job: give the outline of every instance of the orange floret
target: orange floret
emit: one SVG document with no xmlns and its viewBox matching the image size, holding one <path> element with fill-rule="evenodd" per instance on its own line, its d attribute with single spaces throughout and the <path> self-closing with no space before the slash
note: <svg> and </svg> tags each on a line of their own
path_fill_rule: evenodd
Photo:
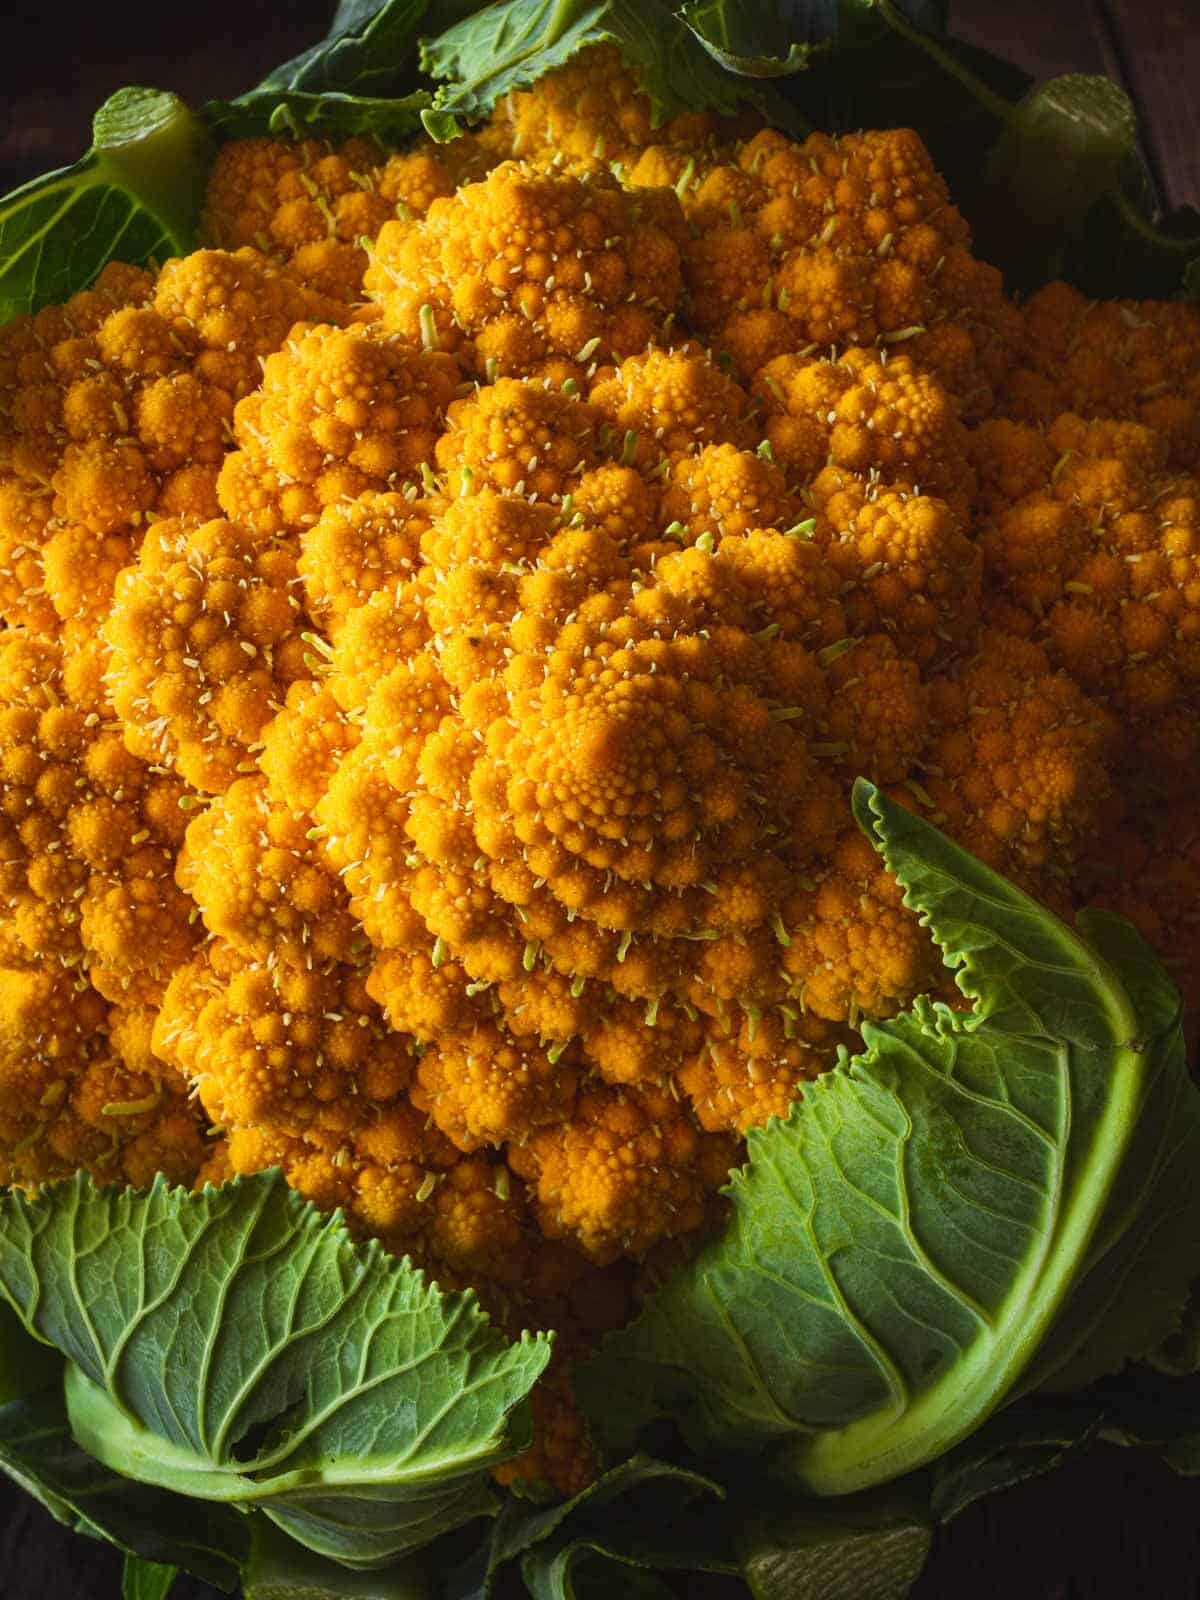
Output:
<svg viewBox="0 0 1200 1600">
<path fill-rule="evenodd" d="M 703 1038 L 703 1026 L 693 1011 L 667 1002 L 637 1003 L 616 998 L 599 1012 L 583 1040 L 587 1063 L 605 1082 L 615 1085 L 648 1083 L 662 1085 L 687 1057 L 700 1048 Z"/>
<path fill-rule="evenodd" d="M 135 403 L 134 416 L 137 438 L 153 470 L 165 473 L 190 465 L 219 464 L 224 455 L 226 434 L 232 417 L 232 402 L 227 391 L 205 382 L 190 372 L 161 377 L 141 388 Z"/>
<path fill-rule="evenodd" d="M 999 273 L 970 256 L 968 231 L 918 135 L 905 128 L 833 137 L 816 133 L 799 145 L 773 130 L 762 130 L 741 147 L 733 163 L 675 177 L 668 166 L 662 176 L 676 183 L 694 235 L 684 246 L 684 267 L 692 293 L 688 308 L 696 326 L 732 357 L 740 373 L 748 378 L 773 357 L 825 345 L 903 345 L 916 364 L 936 374 L 971 417 L 985 415 L 1013 359 L 1020 318 L 1003 294 Z"/>
<path fill-rule="evenodd" d="M 1111 794 L 1110 769 L 1116 753 L 1114 724 L 1099 706 L 1086 698 L 1069 678 L 1052 670 L 1045 654 L 1031 642 L 989 632 L 978 655 L 954 678 L 939 679 L 929 686 L 935 733 L 922 758 L 922 783 L 936 808 L 936 819 L 957 840 L 991 866 L 1035 888 L 1070 873 L 1085 841 L 1103 825 Z"/>
<path fill-rule="evenodd" d="M 900 653 L 890 634 L 872 634 L 860 639 L 832 664 L 828 676 L 830 695 L 825 727 L 835 746 L 829 753 L 844 764 L 850 776 L 864 775 L 881 784 L 897 784 L 909 776 L 930 733 L 926 693 L 916 663 Z"/>
<path fill-rule="evenodd" d="M 388 217 L 398 217 L 404 220 L 423 215 L 435 199 L 452 195 L 457 185 L 457 167 L 463 153 L 456 150 L 447 152 L 442 148 L 426 142 L 390 156 L 379 172 L 377 184 L 379 194 L 389 205 Z"/>
<path fill-rule="evenodd" d="M 325 507 L 319 519 L 301 537 L 298 570 L 303 581 L 308 611 L 332 638 L 351 611 L 363 604 L 378 590 L 412 578 L 421 563 L 420 541 L 439 508 L 437 503 L 396 494 L 383 494 L 367 491 L 353 500 L 338 500 Z"/>
<path fill-rule="evenodd" d="M 193 904 L 173 883 L 174 862 L 188 816 L 184 807 L 191 798 L 177 776 L 148 767 L 125 748 L 118 732 L 108 728 L 90 746 L 82 767 L 89 787 L 72 814 L 69 831 L 72 850 L 92 868 L 87 890 L 81 901 L 83 941 L 94 984 L 112 1000 L 133 1005 L 156 1004 L 174 969 L 189 958 L 201 931 L 193 925 Z"/>
<path fill-rule="evenodd" d="M 697 455 L 676 457 L 661 502 L 661 521 L 672 529 L 672 537 L 690 545 L 706 534 L 715 539 L 730 534 L 743 534 L 754 528 L 790 529 L 805 518 L 801 502 L 789 494 L 782 472 L 769 458 L 725 443 L 704 446 Z"/>
<path fill-rule="evenodd" d="M 603 460 L 599 437 L 600 413 L 587 403 L 540 382 L 503 378 L 450 405 L 446 431 L 436 445 L 437 464 L 446 474 L 446 489 L 452 495 L 473 495 L 489 489 L 558 504 L 570 492 L 579 474 Z"/>
<path fill-rule="evenodd" d="M 903 893 L 861 832 L 848 830 L 840 838 L 815 888 L 799 890 L 781 909 L 789 941 L 782 953 L 783 965 L 795 982 L 799 1005 L 830 1021 L 856 1024 L 860 1015 L 887 1018 L 929 987 L 940 967 L 936 949 L 914 914 L 903 908 Z"/>
<path fill-rule="evenodd" d="M 1023 310 L 1024 335 L 1018 368 L 1012 373 L 1002 407 L 1006 415 L 1047 425 L 1063 412 L 1072 411 L 1085 418 L 1121 418 L 1140 422 L 1162 433 L 1170 448 L 1173 467 L 1200 472 L 1200 312 L 1184 302 L 1092 301 L 1060 281 L 1031 295 Z"/>
<path fill-rule="evenodd" d="M 854 1042 L 855 1035 L 814 1014 L 787 1005 L 772 1013 L 747 1019 L 735 1035 L 711 1026 L 701 1049 L 675 1073 L 678 1086 L 684 1091 L 700 1126 L 708 1132 L 743 1133 L 776 1117 L 785 1118 L 807 1082 L 837 1062 L 839 1044 Z"/>
<path fill-rule="evenodd" d="M 323 1209 L 344 1208 L 353 1227 L 369 1236 L 381 1237 L 391 1246 L 436 1269 L 436 1262 L 426 1260 L 424 1241 L 434 1215 L 433 1201 L 441 1178 L 461 1158 L 448 1142 L 402 1099 L 383 1106 L 359 1105 L 359 1117 L 345 1136 L 311 1124 L 302 1135 L 291 1135 L 255 1125 L 230 1129 L 225 1150 L 230 1172 L 252 1172 L 273 1166 L 283 1167 L 289 1185 Z"/>
<path fill-rule="evenodd" d="M 95 716 L 62 703 L 62 656 L 56 645 L 12 633 L 0 653 L 0 718 L 5 754 L 0 770 L 0 822 L 5 860 L 0 885 L 14 930 L 32 957 L 86 962 L 97 987 L 112 999 L 152 1002 L 175 966 L 189 955 L 195 940 L 188 923 L 189 905 L 171 883 L 173 855 L 182 833 L 184 789 L 176 777 L 154 771 L 124 748 L 120 734 Z"/>
<path fill-rule="evenodd" d="M 258 765 L 267 782 L 273 802 L 290 810 L 312 814 L 340 760 L 357 743 L 357 732 L 325 685 L 316 680 L 301 680 L 290 684 L 284 706 L 264 730 Z"/>
<path fill-rule="evenodd" d="M 235 251 L 203 250 L 167 262 L 158 277 L 152 306 L 185 345 L 197 351 L 192 367 L 197 376 L 238 400 L 258 386 L 262 376 L 259 360 L 282 347 L 292 326 L 299 321 L 339 322 L 346 309 L 299 284 L 255 249 L 240 248 Z"/>
<path fill-rule="evenodd" d="M 428 1047 L 421 1057 L 411 1095 L 414 1105 L 429 1114 L 437 1126 L 459 1148 L 466 1151 L 512 1139 L 526 1139 L 532 1130 L 570 1117 L 580 1076 L 572 1060 L 527 1039 L 517 1040 L 492 1024 L 483 1024 L 464 1034 L 447 1037 Z"/>
<path fill-rule="evenodd" d="M 624 460 L 646 468 L 655 468 L 662 459 L 711 444 L 730 443 L 739 447 L 753 443 L 748 425 L 742 421 L 747 405 L 745 393 L 718 365 L 694 345 L 671 351 L 656 348 L 625 359 L 615 371 L 601 373 L 589 392 L 589 400 L 619 430 L 617 446 Z"/>
<path fill-rule="evenodd" d="M 847 621 L 839 596 L 841 584 L 837 570 L 823 559 L 819 548 L 798 530 L 794 534 L 756 528 L 743 537 L 723 539 L 716 555 L 717 569 L 731 577 L 745 610 L 737 620 L 755 631 L 770 629 L 785 641 L 799 641 L 811 646 L 839 645 L 847 633 Z M 734 620 L 724 605 L 710 620 Z M 671 568 L 659 575 L 660 583 L 673 581 Z"/>
<path fill-rule="evenodd" d="M 103 635 L 111 650 L 109 683 L 129 747 L 149 760 L 177 765 L 181 774 L 198 788 L 220 793 L 238 775 L 293 680 L 311 676 L 304 660 L 303 625 L 294 586 L 295 561 L 287 546 L 219 519 L 191 529 L 167 522 L 156 524 L 137 565 L 122 572 Z"/>
<path fill-rule="evenodd" d="M 342 301 L 360 301 L 368 245 L 388 218 L 423 213 L 436 195 L 452 193 L 454 180 L 449 168 L 432 146 L 389 157 L 371 140 L 353 138 L 336 150 L 324 141 L 308 139 L 296 144 L 283 140 L 253 139 L 230 141 L 219 152 L 209 178 L 201 229 L 209 242 L 229 248 L 252 245 L 286 263 L 290 274 L 303 284 Z"/>
<path fill-rule="evenodd" d="M 277 184 L 286 173 L 300 170 L 311 153 L 309 146 L 268 138 L 230 140 L 220 148 L 208 177 L 201 227 L 208 242 L 220 248 L 232 250 L 253 245 L 265 250 L 270 246 L 270 222 L 277 200 Z"/>
<path fill-rule="evenodd" d="M 322 506 L 372 490 L 385 491 L 419 479 L 423 468 L 430 465 L 443 414 L 457 383 L 457 367 L 449 357 L 410 346 L 399 339 L 370 328 L 340 329 L 325 325 L 301 330 L 264 363 L 260 392 L 238 403 L 234 426 L 247 461 L 243 469 L 232 456 L 223 473 L 218 491 L 229 516 L 245 515 L 249 507 L 240 474 L 248 470 L 268 493 L 277 485 L 274 524 L 256 518 L 261 526 L 303 526 L 315 520 Z"/>
<path fill-rule="evenodd" d="M 481 1156 L 467 1156 L 444 1173 L 434 1195 L 426 1243 L 432 1255 L 455 1271 L 515 1285 L 524 1277 L 530 1246 L 522 1228 L 526 1211 L 523 1189 L 504 1162 L 493 1162 Z"/>
<path fill-rule="evenodd" d="M 206 927 L 244 956 L 265 960 L 273 955 L 296 962 L 350 961 L 360 937 L 351 919 L 342 882 L 326 863 L 318 841 L 309 838 L 310 824 L 306 814 L 271 801 L 265 778 L 259 776 L 239 780 L 191 820 L 176 867 L 177 882 L 197 902 Z"/>
<path fill-rule="evenodd" d="M 188 1182 L 205 1157 L 199 1120 L 185 1102 L 186 1086 L 147 1051 L 149 1014 L 109 1008 L 98 992 L 76 973 L 46 964 L 28 964 L 8 957 L 0 967 L 0 1173 L 5 1183 L 33 1187 L 85 1168 L 100 1182 L 148 1185 L 159 1171 L 175 1182 Z"/>
<path fill-rule="evenodd" d="M 705 1197 L 725 1180 L 735 1152 L 734 1141 L 721 1135 L 699 1133 L 670 1094 L 662 1090 L 597 1088 L 582 1094 L 570 1120 L 534 1133 L 524 1145 L 510 1148 L 509 1163 L 533 1184 L 539 1223 L 548 1237 L 573 1239 L 591 1259 L 602 1264 L 625 1255 L 641 1255 L 656 1241 L 695 1229 L 703 1218 Z"/>
<path fill-rule="evenodd" d="M 999 510 L 1044 486 L 1055 466 L 1056 453 L 1040 428 L 1004 417 L 994 417 L 984 421 L 969 434 L 969 450 L 978 478 L 977 504 L 985 510 Z"/>
<path fill-rule="evenodd" d="M 580 1493 L 593 1481 L 600 1469 L 600 1459 L 588 1433 L 587 1423 L 571 1389 L 569 1368 L 564 1362 L 553 1366 L 534 1388 L 529 1399 L 535 1439 L 529 1449 L 493 1470 L 492 1476 L 500 1485 L 527 1484 L 533 1489 L 544 1491 L 546 1485 L 564 1499 Z M 559 1342 L 556 1338 L 556 1356 L 559 1352 Z"/>
<path fill-rule="evenodd" d="M 6 951 L 4 964 L 0 966 L 0 1142 L 6 1183 L 28 1166 L 37 1174 L 47 1156 L 34 1146 L 61 1113 L 72 1086 L 102 1043 L 107 1008 L 102 998 L 75 973 L 48 962 L 35 965 Z M 26 1139 L 31 1141 L 24 1151 L 19 1148 Z"/>
<path fill-rule="evenodd" d="M 142 451 L 131 441 L 92 440 L 66 445 L 61 466 L 54 478 L 55 514 L 101 535 L 119 531 L 128 524 L 138 524 L 156 499 L 157 485 Z"/>
<path fill-rule="evenodd" d="M 408 1039 L 388 1029 L 355 968 L 330 962 L 314 966 L 247 959 L 219 940 L 172 978 L 154 1027 L 154 1052 L 194 1082 L 207 1113 L 223 1128 L 260 1128 L 264 1133 L 332 1142 L 332 1149 L 408 1086 L 414 1066 Z"/>
<path fill-rule="evenodd" d="M 379 1003 L 393 1028 L 411 1034 L 422 1043 L 432 1044 L 449 1034 L 465 1034 L 488 1019 L 490 1008 L 487 1000 L 480 997 L 461 966 L 432 945 L 422 949 L 386 950 L 377 957 L 367 982 L 368 993 Z"/>
<path fill-rule="evenodd" d="M 967 449 L 968 437 L 954 399 L 937 381 L 902 355 L 879 360 L 872 351 L 850 350 L 836 361 L 784 355 L 769 363 L 755 378 L 754 392 L 766 412 L 766 434 L 776 458 L 792 483 L 803 484 L 829 463 L 855 475 L 922 490 L 945 499 L 965 520 L 976 484 Z"/>
<path fill-rule="evenodd" d="M 580 474 L 571 490 L 571 508 L 585 523 L 602 529 L 623 547 L 631 551 L 655 537 L 659 523 L 657 489 L 632 467 L 608 463 Z"/>
<path fill-rule="evenodd" d="M 408 661 L 428 643 L 431 631 L 424 609 L 426 586 L 415 580 L 377 591 L 366 603 L 348 612 L 329 656 L 330 674 L 326 685 L 335 700 L 347 714 L 359 712 L 378 683 L 393 667 Z"/>
<path fill-rule="evenodd" d="M 1087 692 L 1107 698 L 1126 721 L 1162 715 L 1200 684 L 1200 480 L 1169 470 L 1163 436 L 1137 423 L 1102 420 L 1087 422 L 1070 412 L 1054 421 L 1045 442 L 1057 458 L 1040 485 L 1011 503 L 998 502 L 983 535 L 987 575 L 1027 631 Z"/>
<path fill-rule="evenodd" d="M 15 931 L 32 956 L 74 955 L 79 946 L 79 898 L 87 885 L 88 867 L 67 847 L 71 813 L 82 797 L 77 782 L 80 765 L 91 738 L 84 713 L 61 704 L 61 652 L 50 642 L 10 630 L 0 645 L 0 878 L 8 913 L 16 915 Z"/>
<path fill-rule="evenodd" d="M 815 523 L 812 535 L 845 585 L 840 599 L 854 633 L 886 628 L 898 652 L 923 666 L 966 642 L 978 617 L 983 563 L 978 546 L 965 535 L 960 520 L 944 500 L 894 489 L 874 492 L 858 478 L 829 469 L 814 484 L 814 496 L 825 513 Z"/>
<path fill-rule="evenodd" d="M 96 348 L 91 336 L 110 313 L 126 305 L 143 305 L 153 289 L 153 278 L 147 271 L 114 261 L 103 268 L 92 287 L 71 297 L 63 306 L 47 306 L 34 315 L 14 318 L 0 332 L 0 467 L 44 485 L 58 465 L 66 390 L 73 380 L 95 373 Z"/>
<path fill-rule="evenodd" d="M 530 88 L 512 92 L 498 103 L 491 122 L 507 143 L 510 154 L 532 163 L 561 166 L 573 171 L 587 171 L 599 165 L 633 161 L 652 141 L 660 145 L 699 146 L 715 127 L 711 118 L 703 114 L 688 114 L 656 126 L 651 102 L 614 44 L 600 44 L 579 53 L 567 65 L 543 76 Z"/>
<path fill-rule="evenodd" d="M 53 499 L 45 486 L 12 474 L 0 475 L 0 617 L 10 627 L 27 626 L 38 632 L 53 631 L 56 624 L 54 606 L 45 591 L 42 552 L 51 533 L 49 525 L 53 512 Z"/>
<path fill-rule="evenodd" d="M 483 181 L 458 189 L 451 198 L 435 200 L 422 220 L 384 224 L 364 283 L 383 309 L 385 324 L 411 340 L 459 351 L 465 368 L 480 377 L 585 374 L 592 365 L 643 349 L 676 310 L 681 288 L 678 245 L 661 223 L 680 220 L 675 199 L 625 192 L 606 171 L 575 178 L 505 162 Z"/>
</svg>

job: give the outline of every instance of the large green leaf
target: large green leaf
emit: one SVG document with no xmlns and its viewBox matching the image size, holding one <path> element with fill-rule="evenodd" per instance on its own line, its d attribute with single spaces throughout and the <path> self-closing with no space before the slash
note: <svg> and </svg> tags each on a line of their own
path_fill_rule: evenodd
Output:
<svg viewBox="0 0 1200 1600">
<path fill-rule="evenodd" d="M 354 1567 L 380 1566 L 493 1508 L 486 1471 L 521 1448 L 530 1437 L 524 1399 L 550 1356 L 546 1339 L 526 1337 L 507 1347 L 469 1294 L 443 1296 L 407 1263 L 389 1258 L 377 1244 L 355 1247 L 339 1218 L 321 1216 L 271 1171 L 197 1194 L 172 1189 L 160 1178 L 149 1192 L 98 1190 L 82 1175 L 31 1200 L 11 1193 L 0 1202 L 0 1287 L 32 1331 L 67 1355 L 66 1394 L 74 1436 L 99 1460 L 131 1477 L 204 1500 L 256 1506 L 303 1545 Z"/>
<path fill-rule="evenodd" d="M 1130 924 L 1105 912 L 1084 912 L 1079 919 L 1082 931 L 1118 972 L 1135 1008 L 1148 1065 L 1148 1089 L 1131 1143 L 1074 1289 L 1021 1383 L 1022 1391 L 1037 1388 L 1060 1392 L 1074 1390 L 1122 1367 L 1130 1358 L 1148 1358 L 1181 1332 L 1191 1287 L 1200 1265 L 1200 1188 L 1195 1181 L 1200 1165 L 1200 1096 L 1188 1073 L 1179 995 L 1144 940 Z"/>
<path fill-rule="evenodd" d="M 710 109 L 733 114 L 742 103 L 752 103 L 782 122 L 789 120 L 788 106 L 761 86 L 726 71 L 664 0 L 501 0 L 476 12 L 421 46 L 421 65 L 428 74 L 444 83 L 437 104 L 448 113 L 469 118 L 484 116 L 504 94 L 527 86 L 593 44 L 614 43 L 637 74 L 657 120 L 689 110 Z"/>
<path fill-rule="evenodd" d="M 1018 1384 L 1080 1275 L 1136 1129 L 1155 1071 L 1131 999 L 1108 960 L 1070 929 L 916 817 L 861 780 L 855 791 L 856 814 L 938 943 L 973 1011 L 924 1003 L 890 1022 L 865 1026 L 866 1051 L 811 1084 L 786 1121 L 751 1133 L 748 1164 L 731 1182 L 732 1218 L 726 1234 L 664 1288 L 637 1322 L 613 1336 L 581 1378 L 595 1425 L 612 1446 L 625 1446 L 648 1418 L 669 1414 L 700 1452 L 750 1451 L 819 1494 L 840 1494 L 890 1479 L 933 1459 L 979 1426 Z"/>
<path fill-rule="evenodd" d="M 92 1538 L 103 1539 L 127 1553 L 127 1590 L 133 1573 L 143 1588 L 154 1580 L 148 1569 L 170 1570 L 181 1565 L 225 1589 L 233 1587 L 246 1540 L 241 1520 L 225 1508 L 204 1508 L 204 1519 L 197 1521 L 193 1505 L 179 1497 L 122 1478 L 81 1449 L 71 1436 L 62 1387 L 63 1355 L 30 1336 L 8 1305 L 0 1301 L 0 1470 L 34 1497 L 56 1520 Z"/>
<path fill-rule="evenodd" d="M 209 124 L 225 139 L 270 134 L 304 133 L 334 138 L 368 134 L 392 145 L 421 131 L 420 113 L 432 104 L 432 95 L 418 85 L 416 70 L 417 31 L 430 7 L 427 0 L 343 0 L 324 39 L 273 70 L 257 85 L 231 102 L 210 102 L 204 109 Z"/>
<path fill-rule="evenodd" d="M 174 94 L 129 87 L 112 96 L 95 115 L 92 148 L 77 164 L 37 178 L 0 199 L 0 323 L 48 304 L 59 303 L 87 285 L 111 259 L 140 264 L 193 249 L 208 153 L 208 137 L 201 123 Z"/>
</svg>

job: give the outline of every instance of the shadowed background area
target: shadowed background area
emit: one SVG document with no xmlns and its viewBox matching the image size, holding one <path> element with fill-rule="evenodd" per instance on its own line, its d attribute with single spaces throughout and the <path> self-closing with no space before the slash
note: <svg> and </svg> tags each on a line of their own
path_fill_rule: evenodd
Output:
<svg viewBox="0 0 1200 1600">
<path fill-rule="evenodd" d="M 235 95 L 254 84 L 269 68 L 313 43 L 324 30 L 333 0 L 208 0 L 199 10 L 124 0 L 65 17 L 45 7 L 15 7 L 6 17 L 0 77 L 0 188 L 5 189 L 79 156 L 89 143 L 91 112 L 113 90 L 129 83 L 171 88 L 193 102 Z M 994 1497 L 968 1510 L 941 1534 L 913 1600 L 1132 1600 L 1185 1600 L 1200 1595 L 1200 1486 L 1135 1453 L 1104 1446 L 1052 1476 Z M 1007 56 L 1040 78 L 1067 71 L 1107 72 L 1130 92 L 1142 118 L 1145 156 L 1161 201 L 1200 204 L 1200 0 L 954 0 L 952 22 L 960 36 Z M 107 1548 L 67 1534 L 21 1492 L 0 1482 L 0 1591 L 6 1600 L 118 1600 L 121 1562 Z M 677 1587 L 684 1600 L 734 1600 L 748 1592 L 739 1585 L 695 1577 Z M 218 1590 L 181 1580 L 173 1600 L 217 1600 Z"/>
</svg>

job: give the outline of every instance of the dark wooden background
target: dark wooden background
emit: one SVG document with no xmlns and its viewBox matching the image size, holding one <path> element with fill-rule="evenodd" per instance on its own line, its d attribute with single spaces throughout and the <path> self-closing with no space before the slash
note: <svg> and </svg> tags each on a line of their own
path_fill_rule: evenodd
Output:
<svg viewBox="0 0 1200 1600">
<path fill-rule="evenodd" d="M 110 91 L 132 82 L 174 89 L 193 100 L 234 95 L 320 36 L 333 0 L 212 0 L 175 6 L 144 0 L 114 0 L 71 14 L 46 6 L 17 8 L 5 18 L 0 66 L 0 190 L 74 158 L 87 146 L 91 112 Z M 1171 1600 L 1200 1597 L 1200 1484 L 1182 1480 L 1140 1453 L 1104 1447 L 1046 1479 L 1009 1491 L 969 1510 L 941 1534 L 914 1600 Z M 960 34 L 1012 58 L 1040 77 L 1067 71 L 1106 71 L 1129 89 L 1143 120 L 1145 153 L 1162 201 L 1200 205 L 1200 0 L 954 0 L 954 24 Z M 4 1600 L 119 1600 L 119 1563 L 108 1550 L 65 1533 L 18 1490 L 0 1486 L 0 1597 Z M 216 1590 L 181 1581 L 175 1600 L 215 1600 Z"/>
</svg>

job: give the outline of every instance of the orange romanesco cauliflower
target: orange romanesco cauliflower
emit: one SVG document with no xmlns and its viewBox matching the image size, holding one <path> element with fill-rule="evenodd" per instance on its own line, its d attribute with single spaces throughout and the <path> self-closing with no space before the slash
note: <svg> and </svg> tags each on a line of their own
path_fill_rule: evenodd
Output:
<svg viewBox="0 0 1200 1600">
<path fill-rule="evenodd" d="M 1195 785 L 1200 766 L 1200 319 L 1184 305 L 1096 304 L 1053 284 L 1016 309 L 983 262 L 919 138 L 903 128 L 797 142 L 771 130 L 689 115 L 660 126 L 616 50 L 605 45 L 505 100 L 481 127 L 446 146 L 251 138 L 223 146 L 207 188 L 206 248 L 151 269 L 108 265 L 91 288 L 0 332 L 0 1178 L 32 1187 L 82 1166 L 104 1178 L 214 1180 L 279 1165 L 294 1188 L 455 1286 L 473 1285 L 499 1327 L 560 1329 L 559 1355 L 534 1399 L 535 1445 L 499 1475 L 574 1492 L 598 1464 L 570 1388 L 571 1362 L 720 1219 L 719 1193 L 748 1130 L 787 1113 L 808 1082 L 857 1047 L 859 1020 L 890 1017 L 940 981 L 934 947 L 848 811 L 852 780 L 864 773 L 1058 909 L 1096 901 L 1131 914 L 1197 998 Z"/>
</svg>

